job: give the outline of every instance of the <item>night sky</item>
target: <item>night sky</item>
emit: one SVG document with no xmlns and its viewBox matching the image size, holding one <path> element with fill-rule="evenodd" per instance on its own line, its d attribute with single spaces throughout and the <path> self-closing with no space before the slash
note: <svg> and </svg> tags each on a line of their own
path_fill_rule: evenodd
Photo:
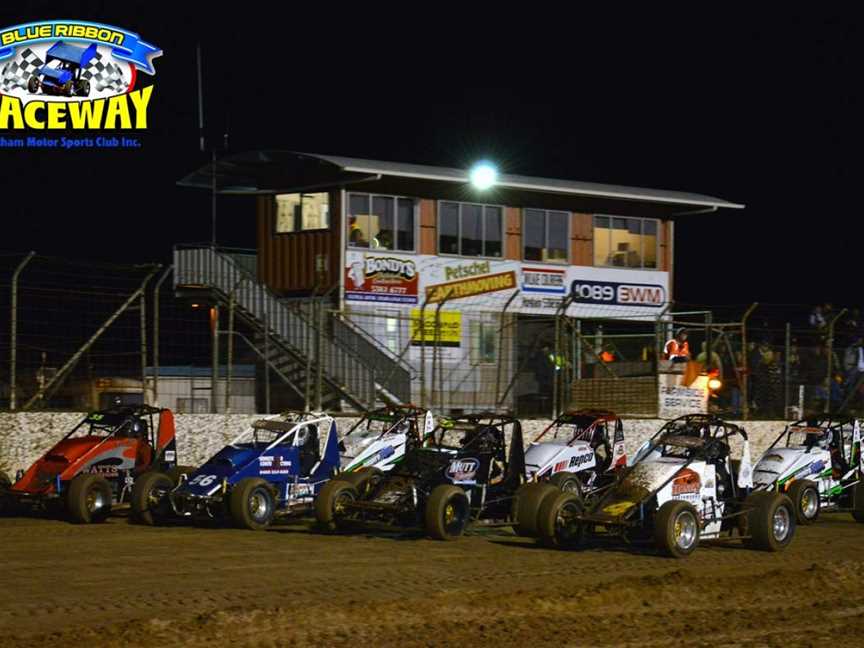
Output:
<svg viewBox="0 0 864 648">
<path fill-rule="evenodd" d="M 483 156 L 499 161 L 505 172 L 702 192 L 747 205 L 747 210 L 681 219 L 676 236 L 676 299 L 691 304 L 743 304 L 753 301 L 803 305 L 824 300 L 853 305 L 864 300 L 857 290 L 862 232 L 857 198 L 861 109 L 861 69 L 853 60 L 853 45 L 861 41 L 861 25 L 842 15 L 792 14 L 631 13 L 630 8 L 606 16 L 506 9 L 503 4 L 469 11 L 466 5 L 404 3 L 391 10 L 347 11 L 335 3 L 316 13 L 299 13 L 296 3 L 284 3 L 284 13 L 238 15 L 243 9 L 221 15 L 207 2 L 199 12 L 180 3 L 100 3 L 31 2 L 27 13 L 0 12 L 1 25 L 50 18 L 87 18 L 128 28 L 165 51 L 155 62 L 154 95 L 142 151 L 1 151 L 5 225 L 0 252 L 34 250 L 46 254 L 122 262 L 167 261 L 173 243 L 210 240 L 209 194 L 174 186 L 179 178 L 208 160 L 198 149 L 195 61 L 195 41 L 203 45 L 208 140 L 219 142 L 227 129 L 231 152 L 263 147 L 462 167 Z M 232 197 L 219 199 L 219 243 L 243 247 L 255 246 L 253 199 Z"/>
</svg>

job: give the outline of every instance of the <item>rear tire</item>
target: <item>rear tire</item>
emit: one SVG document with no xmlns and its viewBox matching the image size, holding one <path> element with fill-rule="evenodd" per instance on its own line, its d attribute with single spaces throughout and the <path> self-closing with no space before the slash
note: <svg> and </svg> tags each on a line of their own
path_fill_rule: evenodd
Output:
<svg viewBox="0 0 864 648">
<path fill-rule="evenodd" d="M 745 501 L 744 506 L 752 509 L 746 513 L 746 531 L 750 537 L 744 541 L 747 545 L 757 549 L 768 551 L 779 551 L 785 548 L 791 541 L 794 535 L 795 527 L 795 505 L 787 496 L 771 492 L 757 492 L 751 494 Z"/>
<path fill-rule="evenodd" d="M 345 507 L 360 499 L 357 491 L 351 483 L 344 481 L 339 477 L 326 482 L 319 492 L 314 502 L 315 517 L 320 528 L 325 531 L 332 532 L 344 529 L 346 517 Z"/>
<path fill-rule="evenodd" d="M 853 487 L 852 500 L 852 515 L 854 520 L 860 523 L 864 523 L 864 481 L 860 481 Z"/>
<path fill-rule="evenodd" d="M 252 530 L 261 530 L 267 528 L 273 520 L 275 505 L 275 498 L 270 486 L 265 480 L 258 478 L 244 478 L 231 489 L 229 496 L 229 509 L 232 521 L 237 528 Z"/>
<path fill-rule="evenodd" d="M 569 472 L 558 472 L 549 479 L 549 483 L 555 486 L 562 492 L 571 492 L 582 498 L 582 486 L 581 482 L 575 473 Z"/>
<path fill-rule="evenodd" d="M 806 480 L 792 482 L 793 483 L 786 494 L 795 506 L 796 520 L 798 524 L 803 525 L 811 524 L 817 520 L 820 512 L 820 500 L 818 486 L 816 483 Z"/>
<path fill-rule="evenodd" d="M 582 513 L 584 509 L 584 504 L 581 497 L 571 492 L 560 492 L 554 496 L 546 498 L 540 508 L 538 515 L 539 535 L 544 545 L 551 547 L 572 547 L 581 543 L 584 535 L 582 525 L 574 517 Z"/>
<path fill-rule="evenodd" d="M 154 471 L 144 473 L 134 483 L 131 498 L 131 510 L 133 520 L 141 524 L 152 526 L 160 524 L 170 516 L 170 505 L 167 499 L 167 493 L 176 485 L 169 475 L 159 472 Z M 165 491 L 161 496 L 157 496 L 153 491 Z"/>
<path fill-rule="evenodd" d="M 94 474 L 79 474 L 70 482 L 66 500 L 68 515 L 73 522 L 84 524 L 104 522 L 110 514 L 113 500 L 113 493 L 110 485 L 105 478 Z"/>
<path fill-rule="evenodd" d="M 378 485 L 383 477 L 383 472 L 379 469 L 375 467 L 364 467 L 355 471 L 344 473 L 340 473 L 337 477 L 338 480 L 351 484 L 355 489 L 359 497 L 363 499 L 367 498 Z"/>
<path fill-rule="evenodd" d="M 468 524 L 470 517 L 470 504 L 465 492 L 459 487 L 447 484 L 442 484 L 433 489 L 426 503 L 424 514 L 425 528 L 429 536 L 438 540 L 455 540 L 463 534 Z"/>
<path fill-rule="evenodd" d="M 512 515 L 514 522 L 514 530 L 518 535 L 526 537 L 539 537 L 538 515 L 541 507 L 546 498 L 553 497 L 561 493 L 558 488 L 548 483 L 527 483 L 518 489 L 514 499 Z"/>
<path fill-rule="evenodd" d="M 698 546 L 701 529 L 697 509 L 687 502 L 678 500 L 670 500 L 663 504 L 658 511 L 654 520 L 654 542 L 658 549 L 665 555 L 676 558 L 683 558 L 689 556 Z"/>
</svg>

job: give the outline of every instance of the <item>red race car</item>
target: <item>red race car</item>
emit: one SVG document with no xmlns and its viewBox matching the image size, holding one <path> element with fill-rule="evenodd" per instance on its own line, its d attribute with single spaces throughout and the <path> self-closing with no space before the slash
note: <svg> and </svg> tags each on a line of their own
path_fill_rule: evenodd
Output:
<svg viewBox="0 0 864 648">
<path fill-rule="evenodd" d="M 80 423 L 49 450 L 26 471 L 19 472 L 13 485 L 5 475 L 0 474 L 0 511 L 7 513 L 31 510 L 64 511 L 73 521 L 81 523 L 101 522 L 107 518 L 114 504 L 130 503 L 135 480 L 148 471 L 177 472 L 177 463 L 174 419 L 171 410 L 139 405 L 116 407 L 88 414 Z"/>
</svg>

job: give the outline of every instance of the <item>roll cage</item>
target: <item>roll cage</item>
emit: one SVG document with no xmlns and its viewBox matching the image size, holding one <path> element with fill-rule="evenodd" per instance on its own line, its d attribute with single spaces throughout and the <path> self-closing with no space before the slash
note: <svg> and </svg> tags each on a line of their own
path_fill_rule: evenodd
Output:
<svg viewBox="0 0 864 648">
<path fill-rule="evenodd" d="M 616 414 L 608 411 L 587 410 L 573 410 L 561 414 L 534 439 L 535 443 L 540 441 L 552 430 L 552 438 L 556 439 L 563 426 L 568 425 L 574 426 L 573 431 L 566 443 L 568 446 L 579 440 L 589 442 L 593 448 L 602 444 L 608 445 L 610 450 L 609 437 L 609 427 L 614 428 L 613 436 L 616 441 L 623 437 L 623 424 Z"/>
<path fill-rule="evenodd" d="M 148 441 L 155 448 L 158 443 L 158 416 L 164 409 L 145 405 L 121 406 L 90 413 L 60 440 L 69 439 L 80 432 L 84 426 L 88 426 L 84 436 L 104 436 L 103 441 L 112 438 L 133 437 Z M 136 421 L 142 421 L 146 428 L 142 439 L 142 434 L 133 432 L 132 425 Z"/>
<path fill-rule="evenodd" d="M 422 441 L 422 436 L 420 420 L 426 415 L 427 410 L 412 405 L 388 406 L 369 411 L 348 430 L 338 444 L 341 452 L 346 452 L 345 440 L 360 436 L 360 431 L 371 427 L 372 422 L 382 422 L 382 430 L 373 438 L 377 440 L 392 434 L 402 432 L 406 423 L 408 427 L 405 431 L 409 439 Z"/>
</svg>

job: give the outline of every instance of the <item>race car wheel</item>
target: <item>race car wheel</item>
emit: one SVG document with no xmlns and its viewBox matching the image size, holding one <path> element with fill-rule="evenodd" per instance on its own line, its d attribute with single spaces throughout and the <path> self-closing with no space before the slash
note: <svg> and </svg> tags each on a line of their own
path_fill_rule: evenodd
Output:
<svg viewBox="0 0 864 648">
<path fill-rule="evenodd" d="M 111 486 L 105 478 L 94 474 L 80 474 L 70 481 L 66 502 L 68 514 L 73 522 L 80 523 L 96 523 L 105 521 L 111 512 L 113 496 Z"/>
<path fill-rule="evenodd" d="M 558 547 L 565 547 L 578 545 L 583 539 L 583 529 L 577 517 L 584 511 L 584 505 L 581 497 L 571 492 L 560 492 L 551 497 L 547 497 L 541 505 L 538 517 L 539 536 L 545 546 Z"/>
<path fill-rule="evenodd" d="M 543 502 L 548 498 L 560 494 L 560 490 L 551 484 L 542 482 L 525 484 L 518 489 L 514 498 L 512 514 L 514 522 L 514 530 L 518 535 L 526 537 L 539 537 L 538 515 Z"/>
<path fill-rule="evenodd" d="M 687 502 L 679 500 L 670 500 L 663 504 L 657 512 L 654 521 L 654 540 L 657 547 L 662 553 L 675 558 L 683 558 L 690 555 L 698 546 L 701 529 L 697 509 Z"/>
<path fill-rule="evenodd" d="M 274 516 L 275 502 L 274 495 L 269 485 L 265 480 L 258 478 L 247 478 L 238 482 L 231 490 L 229 497 L 229 509 L 232 520 L 237 528 L 253 530 L 260 530 L 269 526 Z"/>
<path fill-rule="evenodd" d="M 330 532 L 338 530 L 343 527 L 347 512 L 346 507 L 358 499 L 358 492 L 351 483 L 342 480 L 341 476 L 325 483 L 315 499 L 314 505 L 316 520 L 322 529 Z"/>
<path fill-rule="evenodd" d="M 864 523 L 864 481 L 860 481 L 853 487 L 852 498 L 852 516 L 857 522 Z"/>
<path fill-rule="evenodd" d="M 470 507 L 468 499 L 464 491 L 457 486 L 442 484 L 433 489 L 427 501 L 424 515 L 426 531 L 430 537 L 440 540 L 454 540 L 461 536 L 468 524 L 470 516 Z"/>
<path fill-rule="evenodd" d="M 76 95 L 81 97 L 85 97 L 89 96 L 90 90 L 90 85 L 88 80 L 83 79 L 78 82 L 76 89 Z"/>
<path fill-rule="evenodd" d="M 37 94 L 41 84 L 39 79 L 36 75 L 32 75 L 28 80 L 27 89 L 30 94 Z"/>
<path fill-rule="evenodd" d="M 811 481 L 802 480 L 794 482 L 786 493 L 795 506 L 796 516 L 796 520 L 798 524 L 805 525 L 815 522 L 819 515 L 820 511 L 820 498 L 817 484 Z"/>
<path fill-rule="evenodd" d="M 582 488 L 580 480 L 574 473 L 568 472 L 558 472 L 550 478 L 549 483 L 557 487 L 564 492 L 571 492 L 581 497 L 582 493 Z"/>
<path fill-rule="evenodd" d="M 136 479 L 133 488 L 131 498 L 131 509 L 133 521 L 152 526 L 157 525 L 170 515 L 170 504 L 167 500 L 167 494 L 175 485 L 173 480 L 166 474 L 160 472 L 153 471 L 145 473 Z"/>
<path fill-rule="evenodd" d="M 771 492 L 757 492 L 751 494 L 745 501 L 744 506 L 751 509 L 746 513 L 746 532 L 750 537 L 745 540 L 745 544 L 758 549 L 769 551 L 779 551 L 785 548 L 791 541 L 794 535 L 796 522 L 795 505 L 787 496 Z"/>
<path fill-rule="evenodd" d="M 352 472 L 344 473 L 338 475 L 338 479 L 353 485 L 360 499 L 366 499 L 381 481 L 383 474 L 381 470 L 375 467 L 364 467 Z"/>
</svg>

